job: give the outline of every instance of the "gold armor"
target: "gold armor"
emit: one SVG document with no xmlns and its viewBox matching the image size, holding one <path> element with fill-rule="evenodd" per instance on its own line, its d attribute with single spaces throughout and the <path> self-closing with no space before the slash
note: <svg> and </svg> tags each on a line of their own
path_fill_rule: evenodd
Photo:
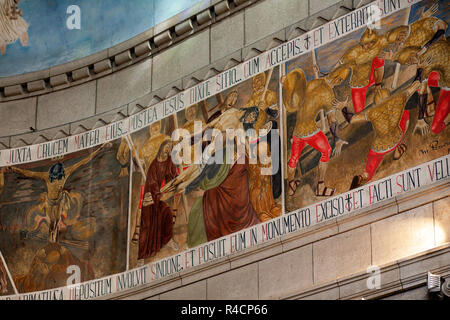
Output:
<svg viewBox="0 0 450 320">
<path fill-rule="evenodd" d="M 433 71 L 437 72 L 440 76 L 439 83 L 441 87 L 450 87 L 450 44 L 448 40 L 439 40 L 428 48 L 428 50 L 419 58 L 422 63 L 431 57 L 431 64 L 424 68 L 423 75 L 424 78 L 428 78 L 429 74 Z"/>
<path fill-rule="evenodd" d="M 432 71 L 439 73 L 440 77 L 439 81 L 441 87 L 449 87 L 450 83 L 450 47 L 449 40 L 445 39 L 441 39 L 430 46 L 424 54 L 417 58 L 417 54 L 421 49 L 421 47 L 407 47 L 402 49 L 394 55 L 394 60 L 402 64 L 410 65 L 419 62 L 420 65 L 425 64 L 422 77 L 426 79 Z M 432 62 L 428 66 L 425 62 L 428 60 Z"/>
<path fill-rule="evenodd" d="M 319 130 L 316 123 L 316 118 L 320 110 L 325 109 L 326 114 L 331 110 L 334 97 L 334 92 L 325 79 L 316 79 L 309 81 L 306 85 L 306 79 L 302 70 L 300 69 L 293 69 L 287 76 L 283 86 L 283 96 L 284 104 L 289 111 L 292 112 L 296 111 L 297 113 L 296 125 L 294 131 L 294 135 L 299 138 L 303 138 L 311 135 L 315 133 Z M 291 97 L 291 100 L 287 100 L 287 97 Z"/>
<path fill-rule="evenodd" d="M 403 133 L 399 125 L 408 97 L 407 92 L 403 92 L 384 99 L 379 103 L 365 111 L 365 116 L 367 120 L 371 122 L 375 133 L 375 137 L 372 146 L 372 150 L 379 152 L 383 152 L 391 149 L 401 140 Z"/>
<path fill-rule="evenodd" d="M 404 43 L 404 47 L 415 46 L 422 47 L 435 35 L 434 26 L 438 21 L 439 19 L 435 17 L 426 17 L 428 18 L 423 18 L 416 21 L 409 25 L 409 35 Z"/>
<path fill-rule="evenodd" d="M 369 83 L 371 68 L 373 59 L 377 57 L 385 48 L 396 41 L 401 33 L 407 32 L 409 26 L 400 26 L 392 30 L 381 36 L 378 35 L 376 31 L 369 28 L 367 28 L 363 35 L 359 44 L 351 48 L 344 54 L 340 60 L 340 64 L 348 64 L 353 70 L 350 81 L 351 87 L 363 87 L 368 85 Z"/>
</svg>

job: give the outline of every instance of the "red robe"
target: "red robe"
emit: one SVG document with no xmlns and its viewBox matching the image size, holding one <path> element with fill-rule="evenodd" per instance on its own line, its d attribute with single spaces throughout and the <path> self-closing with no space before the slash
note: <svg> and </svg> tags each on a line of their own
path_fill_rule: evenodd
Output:
<svg viewBox="0 0 450 320">
<path fill-rule="evenodd" d="M 153 204 L 142 208 L 139 241 L 138 259 L 143 259 L 148 258 L 156 254 L 172 238 L 173 232 L 173 214 L 170 208 L 165 202 L 160 200 L 162 195 L 160 189 L 163 183 L 171 180 L 177 176 L 177 169 L 170 157 L 165 161 L 159 162 L 156 158 L 151 164 L 147 172 L 147 175 L 144 193 L 151 192 L 154 203 Z"/>
<path fill-rule="evenodd" d="M 206 233 L 208 241 L 210 241 L 241 230 L 254 225 L 260 222 L 250 202 L 249 189 L 248 164 L 239 164 L 237 163 L 233 165 L 224 181 L 218 186 L 208 190 L 204 193 L 203 202 L 203 213 Z"/>
</svg>

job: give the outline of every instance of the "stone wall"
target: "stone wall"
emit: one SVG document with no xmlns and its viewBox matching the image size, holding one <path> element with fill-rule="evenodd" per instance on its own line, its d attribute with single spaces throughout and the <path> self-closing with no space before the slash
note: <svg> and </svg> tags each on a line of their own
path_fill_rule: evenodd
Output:
<svg viewBox="0 0 450 320">
<path fill-rule="evenodd" d="M 105 52 L 69 64 L 30 74 L 0 80 L 0 149 L 20 147 L 87 131 L 133 114 L 148 106 L 171 96 L 266 50 L 363 5 L 371 1 L 262 0 L 256 1 L 234 0 L 230 1 L 211 0 L 211 8 L 195 15 L 194 24 L 189 32 L 176 34 L 176 27 L 188 20 L 172 25 L 168 22 L 168 29 L 152 30 Z M 377 298 L 395 294 L 400 298 L 404 291 L 425 285 L 427 270 L 434 270 L 448 277 L 450 273 L 450 187 L 447 181 L 427 189 L 390 200 L 368 210 L 331 221 L 205 265 L 193 268 L 134 291 L 122 293 L 112 299 L 308 299 L 314 298 L 345 299 Z M 370 291 L 366 288 L 367 268 L 372 265 L 381 266 L 382 288 Z M 205 15 L 207 22 L 201 24 L 201 14 Z"/>
<path fill-rule="evenodd" d="M 264 299 L 367 299 L 382 298 L 403 299 L 412 298 L 427 299 L 426 281 L 428 271 L 450 278 L 450 185 L 445 182 L 401 197 L 384 202 L 377 207 L 369 210 L 354 213 L 351 217 L 344 217 L 320 224 L 310 229 L 294 233 L 234 255 L 187 270 L 139 289 L 122 293 L 110 298 L 117 299 Z M 367 287 L 367 280 L 372 274 L 367 271 L 372 265 L 380 268 L 380 288 L 371 289 Z"/>
</svg>

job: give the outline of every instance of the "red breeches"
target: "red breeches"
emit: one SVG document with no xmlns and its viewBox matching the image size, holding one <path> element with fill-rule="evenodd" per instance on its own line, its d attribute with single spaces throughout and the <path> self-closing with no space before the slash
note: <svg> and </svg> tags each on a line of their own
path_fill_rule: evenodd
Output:
<svg viewBox="0 0 450 320">
<path fill-rule="evenodd" d="M 375 69 L 377 69 L 384 66 L 385 63 L 383 59 L 379 59 L 377 57 L 373 59 L 372 63 L 370 76 L 369 80 L 369 84 L 363 87 L 359 88 L 351 88 L 351 94 L 355 113 L 359 113 L 364 110 L 366 99 L 366 95 L 368 88 L 374 84 L 375 84 Z"/>
<path fill-rule="evenodd" d="M 401 139 L 394 148 L 391 149 L 383 152 L 378 152 L 371 150 L 369 152 L 368 158 L 365 171 L 369 175 L 368 180 L 369 181 L 372 179 L 383 159 L 385 155 L 395 150 L 402 141 L 406 130 L 406 125 L 409 119 L 409 111 L 405 110 L 400 121 L 399 125 L 402 130 L 403 134 Z"/>
<path fill-rule="evenodd" d="M 435 113 L 431 127 L 431 131 L 435 134 L 438 134 L 442 132 L 445 128 L 445 120 L 449 113 L 450 91 L 450 90 L 446 89 L 441 89 L 440 94 L 440 96 L 438 100 L 436 109 Z"/>
<path fill-rule="evenodd" d="M 292 168 L 295 168 L 300 157 L 302 151 L 306 144 L 310 145 L 315 149 L 321 152 L 321 157 L 320 162 L 326 162 L 330 159 L 331 153 L 331 146 L 330 146 L 327 138 L 323 132 L 321 131 L 310 137 L 304 138 L 299 138 L 293 135 L 293 140 L 291 150 L 291 155 L 288 166 Z"/>
</svg>

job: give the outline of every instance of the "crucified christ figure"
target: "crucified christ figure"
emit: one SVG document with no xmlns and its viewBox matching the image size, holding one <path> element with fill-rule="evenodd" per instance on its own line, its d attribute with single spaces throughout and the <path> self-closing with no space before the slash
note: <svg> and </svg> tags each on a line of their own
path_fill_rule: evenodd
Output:
<svg viewBox="0 0 450 320">
<path fill-rule="evenodd" d="M 59 162 L 52 165 L 48 172 L 42 172 L 32 171 L 15 167 L 9 167 L 8 170 L 22 175 L 29 178 L 42 180 L 46 183 L 47 189 L 47 193 L 44 193 L 45 197 L 46 218 L 49 220 L 49 242 L 55 243 L 58 239 L 60 225 L 62 213 L 70 208 L 70 193 L 64 188 L 67 180 L 73 172 L 82 166 L 88 163 L 105 147 L 109 148 L 112 146 L 111 142 L 103 145 L 88 156 L 80 161 L 69 167 L 65 168 L 63 163 Z"/>
</svg>

